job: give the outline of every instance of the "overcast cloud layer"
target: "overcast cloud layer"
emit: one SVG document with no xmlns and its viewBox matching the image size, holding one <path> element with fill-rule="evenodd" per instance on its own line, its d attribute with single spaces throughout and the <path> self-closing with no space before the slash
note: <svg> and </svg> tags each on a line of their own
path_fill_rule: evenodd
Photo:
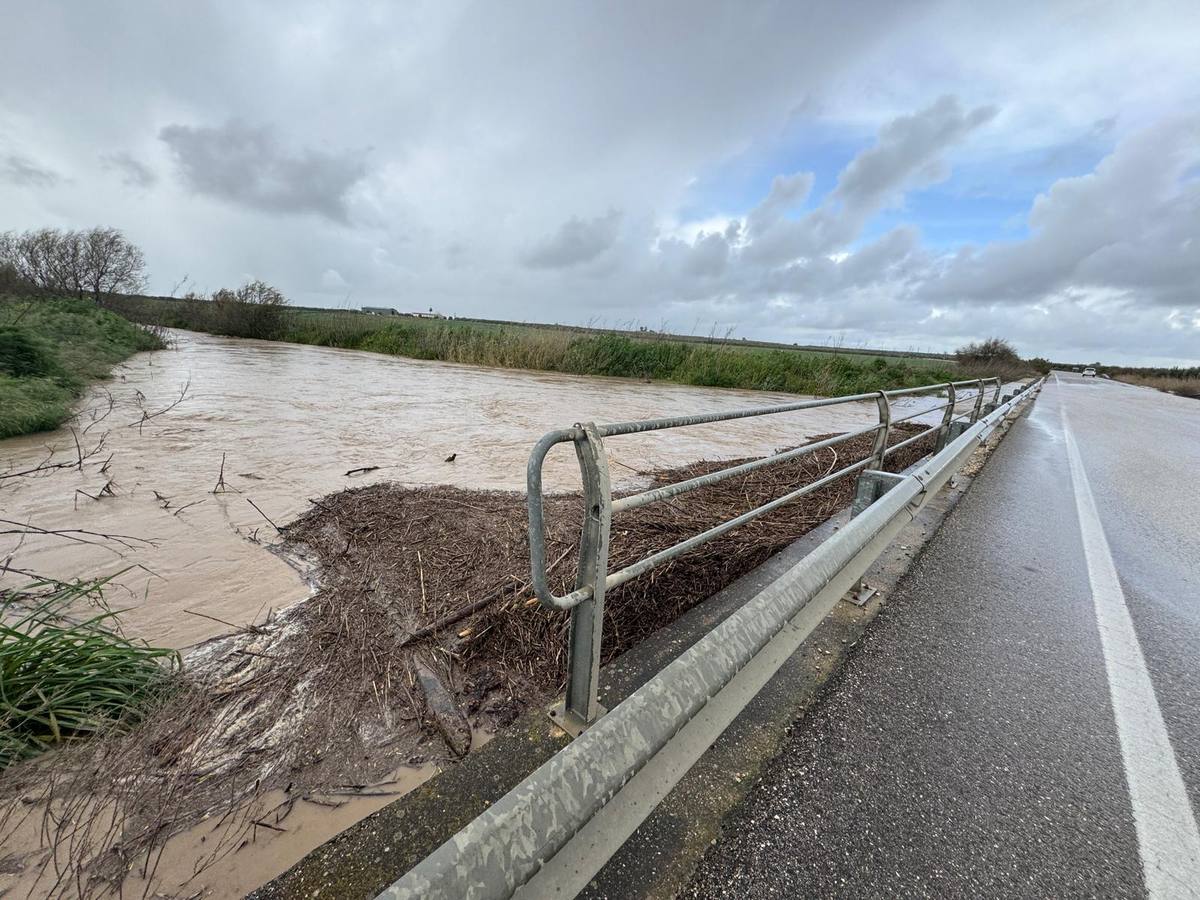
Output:
<svg viewBox="0 0 1200 900">
<path fill-rule="evenodd" d="M 994 334 L 1009 336 L 1027 356 L 1153 364 L 1200 362 L 1200 84 L 1194 75 L 1200 4 L 1194 2 L 979 4 L 860 2 L 815 5 L 743 2 L 347 4 L 307 3 L 179 4 L 18 3 L 0 0 L 8 40 L 0 60 L 0 228 L 117 225 L 146 250 L 153 290 L 166 293 L 186 275 L 198 290 L 264 277 L 299 303 L 327 306 L 383 305 L 498 318 L 641 325 L 787 341 L 940 349 Z"/>
</svg>

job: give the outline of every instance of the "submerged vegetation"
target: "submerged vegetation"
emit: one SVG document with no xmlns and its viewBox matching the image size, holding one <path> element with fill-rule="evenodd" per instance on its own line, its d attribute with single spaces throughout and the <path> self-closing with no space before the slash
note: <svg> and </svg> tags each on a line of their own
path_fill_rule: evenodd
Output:
<svg viewBox="0 0 1200 900">
<path fill-rule="evenodd" d="M 104 581 L 65 583 L 42 580 L 18 590 L 0 591 L 0 769 L 63 743 L 95 734 L 113 727 L 132 724 L 179 664 L 178 653 L 127 639 L 115 629 L 115 614 L 103 601 Z"/>
<path fill-rule="evenodd" d="M 374 316 L 350 311 L 321 311 L 270 306 L 269 327 L 260 329 L 260 304 L 219 302 L 215 299 L 192 297 L 179 300 L 144 297 L 116 297 L 113 307 L 136 322 L 235 336 L 269 338 L 299 343 L 376 352 L 418 359 L 589 375 L 614 376 L 667 381 L 692 385 L 834 395 L 922 385 L 964 377 L 962 368 L 955 360 L 853 352 L 831 352 L 750 345 L 734 340 L 698 340 L 648 333 L 644 336 L 557 327 L 409 317 Z"/>
<path fill-rule="evenodd" d="M 88 300 L 29 297 L 25 298 L 0 298 L 0 439 L 58 427 L 70 414 L 72 406 L 90 381 L 106 377 L 113 366 L 138 351 L 163 348 L 161 338 Z"/>
</svg>

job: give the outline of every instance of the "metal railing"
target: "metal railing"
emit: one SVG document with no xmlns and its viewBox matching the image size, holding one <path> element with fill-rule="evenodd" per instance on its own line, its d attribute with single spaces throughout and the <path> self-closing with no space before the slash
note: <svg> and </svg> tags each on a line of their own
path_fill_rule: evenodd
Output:
<svg viewBox="0 0 1200 900">
<path fill-rule="evenodd" d="M 627 834 L 641 824 L 699 755 L 707 750 L 845 596 L 846 592 L 972 455 L 1042 382 L 1024 383 L 949 444 L 896 482 L 874 503 L 771 582 L 634 691 L 617 706 L 385 889 L 378 900 L 502 900 L 522 889 L 522 896 L 568 896 L 580 879 L 590 879 L 615 848 L 607 839 Z M 559 852 L 567 854 L 563 867 L 554 872 Z M 661 753 L 668 760 L 661 768 L 652 766 Z M 579 841 L 577 855 L 569 846 Z"/>
<path fill-rule="evenodd" d="M 699 546 L 851 473 L 880 470 L 889 455 L 936 432 L 935 453 L 998 405 L 1002 384 L 996 377 L 721 412 L 601 425 L 584 423 L 549 432 L 535 444 L 528 465 L 528 507 L 532 584 L 537 598 L 548 608 L 571 611 L 567 664 L 568 678 L 565 699 L 550 713 L 563 728 L 576 735 L 605 712 L 597 700 L 604 598 L 605 593 Z M 604 438 L 871 401 L 878 405 L 877 423 L 827 439 L 661 487 L 613 500 Z M 870 434 L 874 435 L 871 455 L 611 573 L 607 570 L 612 516 L 658 502 L 770 465 L 790 460 Z M 575 589 L 562 596 L 555 595 L 549 584 L 543 502 L 542 471 L 546 455 L 556 445 L 568 442 L 574 445 L 583 484 L 584 512 Z M 893 419 L 892 406 L 896 399 L 945 392 L 945 402 Z M 889 447 L 891 427 L 942 411 L 941 421 Z M 988 388 L 994 388 L 990 402 L 984 403 Z M 971 401 L 970 408 L 960 412 L 959 405 Z"/>
</svg>

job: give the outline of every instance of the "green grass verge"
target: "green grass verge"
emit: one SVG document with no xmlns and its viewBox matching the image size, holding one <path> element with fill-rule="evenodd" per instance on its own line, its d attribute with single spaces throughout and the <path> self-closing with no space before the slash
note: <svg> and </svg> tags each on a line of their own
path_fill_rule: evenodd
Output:
<svg viewBox="0 0 1200 900">
<path fill-rule="evenodd" d="M 133 724 L 145 706 L 169 684 L 170 675 L 180 667 L 179 653 L 123 638 L 112 626 L 116 614 L 103 604 L 104 580 L 72 583 L 36 582 L 21 589 L 0 592 L 0 769 L 63 743 L 84 738 L 110 728 Z"/>
<path fill-rule="evenodd" d="M 138 351 L 163 348 L 162 340 L 109 310 L 98 308 L 90 301 L 71 299 L 28 299 L 0 298 L 0 439 L 55 428 L 70 415 L 73 404 L 91 381 L 106 377 L 113 366 Z"/>
<path fill-rule="evenodd" d="M 750 346 L 737 341 L 707 342 L 656 336 L 639 337 L 621 333 L 591 333 L 563 327 L 371 316 L 355 312 L 287 309 L 271 333 L 276 339 L 299 343 L 369 351 L 413 358 L 499 367 L 668 381 L 692 385 L 834 395 L 923 385 L 964 377 L 952 361 L 935 359 Z M 205 301 L 124 296 L 113 307 L 136 322 L 237 336 L 260 336 L 239 334 L 236 317 L 222 318 L 218 305 Z"/>
</svg>

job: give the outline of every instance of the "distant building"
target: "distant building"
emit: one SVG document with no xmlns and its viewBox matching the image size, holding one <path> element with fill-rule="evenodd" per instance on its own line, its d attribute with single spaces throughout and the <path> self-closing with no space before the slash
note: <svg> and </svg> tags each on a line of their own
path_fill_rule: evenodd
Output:
<svg viewBox="0 0 1200 900">
<path fill-rule="evenodd" d="M 413 318 L 432 319 L 447 319 L 446 315 L 436 312 L 431 307 L 427 311 L 405 312 L 401 312 L 395 308 L 387 307 L 363 306 L 360 308 L 362 313 L 381 316 L 396 316 Z"/>
</svg>

